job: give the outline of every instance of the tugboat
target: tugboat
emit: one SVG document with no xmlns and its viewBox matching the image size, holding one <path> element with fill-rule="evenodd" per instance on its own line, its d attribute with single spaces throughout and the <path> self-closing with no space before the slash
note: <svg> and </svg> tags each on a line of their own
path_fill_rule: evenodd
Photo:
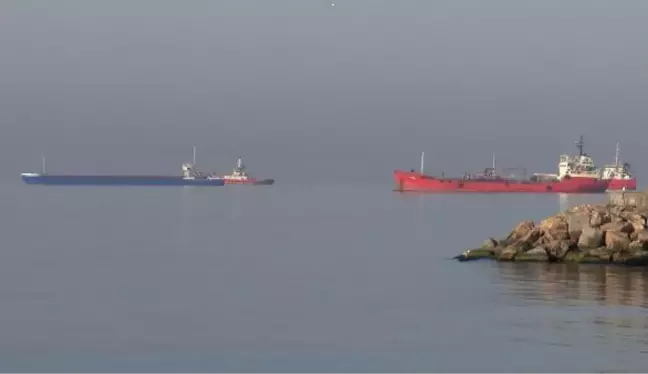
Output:
<svg viewBox="0 0 648 374">
<path fill-rule="evenodd" d="M 239 157 L 236 165 L 233 169 L 231 174 L 222 176 L 222 180 L 224 180 L 225 184 L 236 184 L 259 185 L 270 185 L 274 184 L 274 179 L 269 178 L 267 179 L 260 179 L 249 177 L 247 173 L 241 157 Z"/>
<path fill-rule="evenodd" d="M 619 152 L 619 144 L 617 141 L 616 148 L 615 164 L 611 165 L 604 165 L 602 172 L 602 178 L 608 181 L 608 190 L 636 190 L 637 186 L 636 178 L 629 172 L 630 164 L 626 162 L 620 163 Z"/>
</svg>

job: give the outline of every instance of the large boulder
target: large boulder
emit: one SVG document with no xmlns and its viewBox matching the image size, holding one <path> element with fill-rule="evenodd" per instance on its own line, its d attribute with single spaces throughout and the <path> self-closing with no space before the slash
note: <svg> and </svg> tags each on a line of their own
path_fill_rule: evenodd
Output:
<svg viewBox="0 0 648 374">
<path fill-rule="evenodd" d="M 580 204 L 582 205 L 577 205 L 569 208 L 565 211 L 567 215 L 577 213 L 575 214 L 584 213 L 589 214 L 594 211 L 598 211 L 605 210 L 606 206 L 602 204 Z"/>
<path fill-rule="evenodd" d="M 498 241 L 492 238 L 488 238 L 490 239 L 485 240 L 482 245 L 481 248 L 484 249 L 493 249 L 498 246 Z"/>
<path fill-rule="evenodd" d="M 630 244 L 630 240 L 627 234 L 623 232 L 613 231 L 605 231 L 605 244 L 608 249 L 618 251 L 627 251 Z"/>
<path fill-rule="evenodd" d="M 612 219 L 618 218 L 623 211 L 624 211 L 625 207 L 621 205 L 613 205 L 609 207 L 608 207 L 607 211 Z"/>
<path fill-rule="evenodd" d="M 513 261 L 518 252 L 518 248 L 514 246 L 508 246 L 503 249 L 502 249 L 498 255 L 498 260 L 503 261 Z"/>
<path fill-rule="evenodd" d="M 629 223 L 633 227 L 633 231 L 640 231 L 645 229 L 646 227 L 646 219 L 641 215 L 637 213 L 633 212 L 622 212 L 620 216 Z"/>
<path fill-rule="evenodd" d="M 561 261 L 570 250 L 575 247 L 574 242 L 567 240 L 553 240 L 545 245 L 545 249 L 549 259 L 549 261 L 555 262 L 557 261 Z"/>
<path fill-rule="evenodd" d="M 603 245 L 603 231 L 598 228 L 588 227 L 584 227 L 578 241 L 578 248 L 597 248 Z"/>
<path fill-rule="evenodd" d="M 639 231 L 635 232 L 636 238 L 635 236 L 635 240 L 648 244 L 648 230 L 644 230 L 646 229 Z"/>
<path fill-rule="evenodd" d="M 507 235 L 506 242 L 512 243 L 522 238 L 535 228 L 535 222 L 528 220 L 519 222 L 508 236 Z"/>
<path fill-rule="evenodd" d="M 580 235 L 580 231 L 573 232 L 574 236 L 573 239 L 569 231 L 565 231 L 555 230 L 555 231 L 544 233 L 543 237 L 547 239 L 547 241 L 558 240 L 568 240 L 572 239 L 577 240 L 579 235 Z"/>
<path fill-rule="evenodd" d="M 539 225 L 540 229 L 547 235 L 552 236 L 550 237 L 555 237 L 557 233 L 562 233 L 568 231 L 568 226 L 564 215 L 555 215 L 541 221 Z"/>
<path fill-rule="evenodd" d="M 539 240 L 542 234 L 542 230 L 538 227 L 535 227 L 529 231 L 529 232 L 519 239 L 512 244 L 522 251 L 526 251 L 533 248 L 534 244 Z"/>
<path fill-rule="evenodd" d="M 568 228 L 569 233 L 569 237 L 573 240 L 577 241 L 580 236 L 584 227 L 589 227 L 590 219 L 590 215 L 589 211 L 577 211 L 572 213 L 566 214 L 566 221 Z"/>
<path fill-rule="evenodd" d="M 637 252 L 642 251 L 644 250 L 644 246 L 642 242 L 636 240 L 630 242 L 628 249 L 629 252 Z"/>
<path fill-rule="evenodd" d="M 591 227 L 599 227 L 604 224 L 608 223 L 611 219 L 609 213 L 605 210 L 596 210 L 591 213 L 589 223 Z"/>
<path fill-rule="evenodd" d="M 633 225 L 628 222 L 624 221 L 618 221 L 616 222 L 612 222 L 605 224 L 600 227 L 602 231 L 607 232 L 618 232 L 628 234 L 633 233 L 634 229 Z"/>
<path fill-rule="evenodd" d="M 635 208 L 637 209 L 634 210 L 636 213 L 641 215 L 645 217 L 648 217 L 648 205 L 642 205 Z"/>
<path fill-rule="evenodd" d="M 630 236 L 631 243 L 630 250 L 635 249 L 648 250 L 648 230 L 644 229 L 639 231 L 634 231 Z"/>
</svg>

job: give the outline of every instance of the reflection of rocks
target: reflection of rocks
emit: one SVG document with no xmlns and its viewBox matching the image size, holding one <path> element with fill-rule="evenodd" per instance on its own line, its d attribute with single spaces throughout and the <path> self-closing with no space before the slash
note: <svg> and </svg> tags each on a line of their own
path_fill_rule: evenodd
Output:
<svg viewBox="0 0 648 374">
<path fill-rule="evenodd" d="M 559 264 L 544 262 L 520 263 L 502 263 L 489 272 L 498 286 L 495 291 L 500 297 L 504 297 L 503 302 L 518 305 L 530 304 L 535 305 L 541 304 L 553 307 L 578 305 L 623 306 L 631 306 L 637 308 L 623 312 L 615 308 L 599 308 L 595 314 L 604 315 L 609 322 L 619 321 L 618 316 L 635 313 L 635 324 L 641 321 L 640 329 L 636 331 L 648 339 L 648 325 L 643 311 L 648 307 L 648 273 L 642 268 L 633 268 L 617 266 L 585 266 L 574 264 Z M 589 323 L 585 319 L 578 322 Z"/>
<path fill-rule="evenodd" d="M 502 267 L 499 272 L 507 272 L 506 278 L 511 280 L 510 285 L 513 289 L 507 292 L 514 292 L 517 297 L 529 300 L 543 300 L 549 302 L 558 302 L 564 300 L 579 300 L 594 301 L 603 305 L 614 306 L 625 306 L 648 307 L 648 273 L 644 269 L 604 266 L 580 266 L 572 264 L 519 264 L 512 266 Z M 524 281 L 532 281 L 536 286 L 532 287 L 520 286 L 528 284 Z"/>
<path fill-rule="evenodd" d="M 490 237 L 479 250 L 465 252 L 456 258 L 462 261 L 483 258 L 489 258 L 501 261 L 539 261 L 585 263 L 613 263 L 634 266 L 648 266 L 648 232 L 646 226 L 648 207 L 629 204 L 617 204 L 613 197 L 609 204 L 584 204 L 573 207 L 543 220 L 538 224 L 528 220 L 520 221 L 504 239 L 497 240 Z M 544 250 L 547 256 L 539 256 L 538 250 Z"/>
</svg>

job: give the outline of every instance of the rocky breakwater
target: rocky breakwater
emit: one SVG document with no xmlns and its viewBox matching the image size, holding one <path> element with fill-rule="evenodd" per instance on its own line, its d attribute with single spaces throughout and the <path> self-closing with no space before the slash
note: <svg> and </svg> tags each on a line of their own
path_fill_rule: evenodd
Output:
<svg viewBox="0 0 648 374">
<path fill-rule="evenodd" d="M 646 224 L 648 215 L 648 207 L 643 205 L 617 204 L 611 202 L 607 204 L 594 205 L 590 204 L 576 206 L 558 214 L 547 218 L 537 224 L 532 221 L 522 221 L 513 229 L 507 237 L 499 240 L 491 238 L 485 241 L 481 248 L 466 251 L 454 258 L 463 261 L 488 258 L 499 261 L 527 261 L 583 263 L 609 263 L 633 266 L 648 266 L 648 232 Z"/>
</svg>

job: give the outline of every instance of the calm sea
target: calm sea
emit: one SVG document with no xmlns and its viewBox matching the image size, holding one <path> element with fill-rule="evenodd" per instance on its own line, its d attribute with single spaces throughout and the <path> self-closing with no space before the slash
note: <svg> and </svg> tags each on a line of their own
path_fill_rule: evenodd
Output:
<svg viewBox="0 0 648 374">
<path fill-rule="evenodd" d="M 7 180 L 1 185 L 0 332 L 0 371 L 281 371 L 480 371 L 484 372 L 559 371 L 648 371 L 648 274 L 644 271 L 598 266 L 571 266 L 536 264 L 458 263 L 448 259 L 465 248 L 478 246 L 486 237 L 505 235 L 520 219 L 540 219 L 572 204 L 602 200 L 603 196 L 513 195 L 420 195 L 392 193 L 389 181 L 383 184 L 276 185 L 271 187 L 169 188 L 38 187 Z"/>
</svg>

